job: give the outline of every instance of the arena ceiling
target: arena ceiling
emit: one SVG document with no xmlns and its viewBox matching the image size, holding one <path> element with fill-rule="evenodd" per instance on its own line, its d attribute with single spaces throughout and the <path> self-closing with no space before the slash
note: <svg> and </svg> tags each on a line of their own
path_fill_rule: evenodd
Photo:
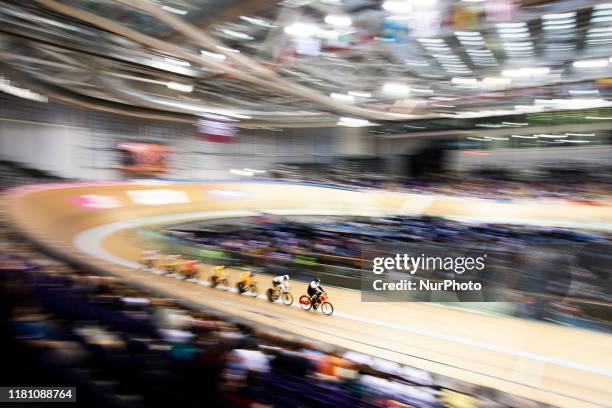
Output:
<svg viewBox="0 0 612 408">
<path fill-rule="evenodd" d="M 245 126 L 383 125 L 386 130 L 400 124 L 405 129 L 423 123 L 449 124 L 447 128 L 484 119 L 514 117 L 543 112 L 589 109 L 592 118 L 608 111 L 607 87 L 612 65 L 612 3 L 571 0 L 551 2 L 524 2 L 520 8 L 510 0 L 463 1 L 359 0 L 151 0 L 5 0 L 0 3 L 0 49 L 3 77 L 43 94 L 92 107 L 158 112 L 176 120 L 190 120 L 199 115 L 221 115 L 241 120 Z"/>
</svg>

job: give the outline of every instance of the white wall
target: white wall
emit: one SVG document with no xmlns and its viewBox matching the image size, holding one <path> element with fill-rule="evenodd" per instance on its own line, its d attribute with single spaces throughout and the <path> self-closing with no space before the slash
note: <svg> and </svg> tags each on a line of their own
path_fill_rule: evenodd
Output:
<svg viewBox="0 0 612 408">
<path fill-rule="evenodd" d="M 360 138 L 353 145 L 348 138 L 360 129 L 340 128 L 343 132 L 339 137 L 337 128 L 303 129 L 291 129 L 280 131 L 272 131 L 240 129 L 235 144 L 212 143 L 197 138 L 198 132 L 195 125 L 136 119 L 129 117 L 82 109 L 73 106 L 52 102 L 46 104 L 28 101 L 0 94 L 0 159 L 19 162 L 27 167 L 41 169 L 62 177 L 90 180 L 110 180 L 125 177 L 117 169 L 120 157 L 115 148 L 119 142 L 132 140 L 167 144 L 174 148 L 169 163 L 171 170 L 167 177 L 184 178 L 209 178 L 230 177 L 229 170 L 233 168 L 271 169 L 275 163 L 328 163 L 339 155 L 360 154 L 368 150 Z"/>
<path fill-rule="evenodd" d="M 14 121 L 0 118 L 0 159 L 18 162 L 27 167 L 39 169 L 64 177 L 71 177 L 75 174 L 76 166 L 73 146 L 73 142 L 82 131 L 79 129 L 62 126 L 41 124 L 32 122 Z"/>
</svg>

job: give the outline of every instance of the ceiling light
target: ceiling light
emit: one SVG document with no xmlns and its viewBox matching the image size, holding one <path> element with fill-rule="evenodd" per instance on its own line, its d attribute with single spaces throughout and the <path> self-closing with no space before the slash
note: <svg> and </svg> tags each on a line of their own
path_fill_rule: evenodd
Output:
<svg viewBox="0 0 612 408">
<path fill-rule="evenodd" d="M 451 83 L 459 85 L 476 85 L 477 83 L 477 79 L 475 78 L 454 77 L 453 77 L 451 80 Z"/>
<path fill-rule="evenodd" d="M 320 31 L 317 25 L 309 23 L 296 22 L 288 26 L 286 26 L 284 30 L 287 34 L 298 37 L 311 37 L 316 35 Z"/>
<path fill-rule="evenodd" d="M 612 117 L 603 117 L 589 116 L 585 116 L 585 119 L 594 120 L 612 120 Z"/>
<path fill-rule="evenodd" d="M 371 126 L 376 125 L 376 124 L 364 119 L 351 118 L 347 117 L 341 117 L 337 123 L 338 126 L 353 127 L 360 127 Z"/>
<path fill-rule="evenodd" d="M 251 40 L 255 38 L 245 33 L 239 32 L 233 30 L 227 29 L 220 29 L 221 32 L 231 37 L 238 38 L 238 39 Z"/>
<path fill-rule="evenodd" d="M 358 91 L 351 91 L 347 94 L 357 97 L 364 98 L 369 98 L 373 95 L 371 93 Z"/>
<path fill-rule="evenodd" d="M 171 81 L 166 84 L 167 88 L 178 91 L 183 92 L 189 93 L 193 91 L 194 88 L 193 85 L 180 83 Z"/>
<path fill-rule="evenodd" d="M 562 25 L 543 25 L 543 30 L 565 30 L 573 28 L 575 28 L 575 24 L 564 24 Z"/>
<path fill-rule="evenodd" d="M 536 67 L 532 68 L 525 68 L 505 70 L 502 71 L 502 76 L 511 77 L 526 77 L 540 75 L 545 75 L 549 73 L 550 69 L 546 67 Z"/>
<path fill-rule="evenodd" d="M 240 176 L 253 176 L 254 173 L 250 171 L 237 169 L 231 169 L 229 172 L 232 174 Z"/>
<path fill-rule="evenodd" d="M 336 93 L 331 93 L 330 96 L 332 98 L 341 101 L 351 103 L 355 101 L 355 100 L 354 96 L 346 94 Z"/>
<path fill-rule="evenodd" d="M 0 91 L 1 91 L 14 96 L 30 100 L 40 102 L 48 102 L 48 97 L 44 95 L 34 92 L 28 89 L 18 87 L 12 84 L 11 81 L 0 76 Z"/>
<path fill-rule="evenodd" d="M 512 138 L 530 139 L 537 139 L 537 136 L 533 135 L 533 136 L 514 135 L 511 135 Z"/>
<path fill-rule="evenodd" d="M 270 28 L 277 27 L 274 25 L 269 23 L 262 19 L 245 16 L 240 16 L 240 19 L 249 23 L 260 26 Z"/>
<path fill-rule="evenodd" d="M 575 12 L 570 12 L 566 13 L 554 13 L 542 15 L 541 19 L 546 20 L 554 20 L 565 19 L 574 18 L 576 14 Z"/>
<path fill-rule="evenodd" d="M 187 11 L 164 5 L 164 6 L 161 7 L 161 9 L 169 12 L 181 15 L 184 15 L 188 13 L 188 11 Z"/>
<path fill-rule="evenodd" d="M 392 96 L 407 96 L 410 92 L 410 87 L 404 84 L 398 83 L 388 82 L 383 85 L 382 91 L 386 94 Z"/>
<path fill-rule="evenodd" d="M 214 53 L 204 50 L 202 50 L 200 51 L 202 55 L 208 58 L 220 61 L 222 61 L 226 59 L 225 55 L 221 54 Z"/>
<path fill-rule="evenodd" d="M 526 27 L 506 28 L 504 28 L 498 27 L 498 32 L 503 33 L 526 33 L 528 32 L 528 28 Z"/>
<path fill-rule="evenodd" d="M 593 59 L 589 60 L 582 60 L 573 62 L 573 67 L 578 68 L 592 68 L 605 67 L 608 65 L 608 61 L 604 59 Z"/>
<path fill-rule="evenodd" d="M 383 9 L 392 13 L 410 13 L 413 9 L 412 3 L 408 1 L 396 0 L 388 0 L 383 3 Z"/>
<path fill-rule="evenodd" d="M 220 46 L 216 46 L 218 49 L 230 52 L 236 53 L 240 53 L 240 51 L 236 49 Z"/>
<path fill-rule="evenodd" d="M 328 24 L 334 26 L 347 27 L 351 26 L 352 22 L 351 18 L 349 16 L 345 15 L 334 15 L 330 14 L 325 17 L 324 21 Z"/>
<path fill-rule="evenodd" d="M 565 138 L 568 136 L 566 135 L 562 135 L 544 134 L 536 134 L 538 135 L 534 135 L 538 138 L 555 138 L 553 139 L 561 138 Z"/>
</svg>

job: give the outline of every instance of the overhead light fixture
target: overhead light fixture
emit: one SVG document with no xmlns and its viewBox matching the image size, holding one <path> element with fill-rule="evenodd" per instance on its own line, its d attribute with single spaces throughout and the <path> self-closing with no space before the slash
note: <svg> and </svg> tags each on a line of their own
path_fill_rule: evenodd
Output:
<svg viewBox="0 0 612 408">
<path fill-rule="evenodd" d="M 527 122 L 519 122 L 521 123 L 515 122 L 510 122 L 502 121 L 501 123 L 504 125 L 515 127 L 517 127 L 526 126 L 530 124 Z"/>
<path fill-rule="evenodd" d="M 365 98 L 369 98 L 373 95 L 371 93 L 358 91 L 351 91 L 347 93 L 355 97 Z"/>
<path fill-rule="evenodd" d="M 469 37 L 481 37 L 481 36 L 480 32 L 474 31 L 476 32 L 462 31 L 456 31 L 453 33 L 457 36 L 462 37 L 460 36 Z"/>
<path fill-rule="evenodd" d="M 325 17 L 324 21 L 328 24 L 334 26 L 344 27 L 348 27 L 351 26 L 352 22 L 351 18 L 349 16 L 345 15 L 336 15 L 330 14 Z"/>
<path fill-rule="evenodd" d="M 569 12 L 567 13 L 554 13 L 542 15 L 541 19 L 546 20 L 561 20 L 574 18 L 577 14 L 574 12 Z"/>
<path fill-rule="evenodd" d="M 408 1 L 398 0 L 388 0 L 383 3 L 383 9 L 392 13 L 408 13 L 412 11 L 413 7 L 412 3 Z"/>
<path fill-rule="evenodd" d="M 264 20 L 259 18 L 255 18 L 242 15 L 244 16 L 240 16 L 241 21 L 242 20 L 258 26 L 270 28 L 276 27 L 275 25 L 271 24 Z"/>
<path fill-rule="evenodd" d="M 555 139 L 562 138 L 567 138 L 567 135 L 562 135 L 544 134 L 537 134 L 536 137 L 541 138 L 551 138 Z"/>
<path fill-rule="evenodd" d="M 0 91 L 1 91 L 14 96 L 38 102 L 48 102 L 48 97 L 44 95 L 35 92 L 28 89 L 18 87 L 11 83 L 11 81 L 7 79 L 0 76 Z"/>
<path fill-rule="evenodd" d="M 184 84 L 176 82 L 171 81 L 166 84 L 167 88 L 181 92 L 189 93 L 193 92 L 194 86 L 190 84 Z"/>
<path fill-rule="evenodd" d="M 226 59 L 226 56 L 222 54 L 213 53 L 205 50 L 202 50 L 200 51 L 202 55 L 208 58 L 220 61 L 222 61 Z"/>
<path fill-rule="evenodd" d="M 164 6 L 161 7 L 161 9 L 175 14 L 184 15 L 188 13 L 189 12 L 181 9 L 178 9 L 173 7 L 164 5 Z"/>
<path fill-rule="evenodd" d="M 240 176 L 246 176 L 248 177 L 253 176 L 254 173 L 250 171 L 237 169 L 231 169 L 228 171 L 232 174 Z"/>
<path fill-rule="evenodd" d="M 573 62 L 573 67 L 578 68 L 597 68 L 606 67 L 608 64 L 608 60 L 604 59 L 592 59 L 588 60 L 582 60 Z"/>
<path fill-rule="evenodd" d="M 236 49 L 226 47 L 217 45 L 216 48 L 218 48 L 218 49 L 234 53 L 240 53 L 240 51 Z"/>
<path fill-rule="evenodd" d="M 284 32 L 290 35 L 298 37 L 311 37 L 315 36 L 319 32 L 319 28 L 317 25 L 309 23 L 296 22 L 292 24 L 285 27 Z"/>
<path fill-rule="evenodd" d="M 228 29 L 219 29 L 221 32 L 231 37 L 233 37 L 238 39 L 251 40 L 255 38 L 245 33 L 240 32 Z"/>
<path fill-rule="evenodd" d="M 533 135 L 531 136 L 515 135 L 511 135 L 512 138 L 529 139 L 537 139 L 537 136 Z"/>
<path fill-rule="evenodd" d="M 242 169 L 247 172 L 250 172 L 255 174 L 259 174 L 266 173 L 266 171 L 264 170 L 259 170 L 247 168 Z"/>
<path fill-rule="evenodd" d="M 342 117 L 338 120 L 337 124 L 338 126 L 353 127 L 359 127 L 372 126 L 376 125 L 376 124 L 364 119 L 351 118 L 347 117 Z"/>
<path fill-rule="evenodd" d="M 585 119 L 592 120 L 612 120 L 612 117 L 602 117 L 590 116 L 586 116 Z"/>
<path fill-rule="evenodd" d="M 392 82 L 388 82 L 383 85 L 382 92 L 387 95 L 399 97 L 407 96 L 410 92 L 410 86 L 400 83 Z"/>
<path fill-rule="evenodd" d="M 333 93 L 331 93 L 330 96 L 332 98 L 341 101 L 349 103 L 353 103 L 355 101 L 355 97 L 349 94 Z"/>
<path fill-rule="evenodd" d="M 497 27 L 506 29 L 509 28 L 518 28 L 527 27 L 526 23 L 524 22 L 517 22 L 513 23 L 500 23 L 496 24 Z"/>
<path fill-rule="evenodd" d="M 477 83 L 477 79 L 475 78 L 455 77 L 451 78 L 451 83 L 461 85 L 476 85 Z"/>
<path fill-rule="evenodd" d="M 516 69 L 502 70 L 502 76 L 511 77 L 527 77 L 541 75 L 545 75 L 550 72 L 550 68 L 544 67 L 535 67 L 529 68 L 524 68 Z"/>
</svg>

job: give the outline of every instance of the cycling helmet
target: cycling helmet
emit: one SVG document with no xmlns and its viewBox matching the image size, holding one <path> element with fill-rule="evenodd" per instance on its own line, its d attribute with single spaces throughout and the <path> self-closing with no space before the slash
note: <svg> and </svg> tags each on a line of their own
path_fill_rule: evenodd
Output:
<svg viewBox="0 0 612 408">
<path fill-rule="evenodd" d="M 320 278 L 316 277 L 315 276 L 314 280 L 316 283 L 320 283 Z"/>
<path fill-rule="evenodd" d="M 283 278 L 286 282 L 287 281 L 289 280 L 289 276 L 288 275 L 284 275 Z"/>
</svg>

